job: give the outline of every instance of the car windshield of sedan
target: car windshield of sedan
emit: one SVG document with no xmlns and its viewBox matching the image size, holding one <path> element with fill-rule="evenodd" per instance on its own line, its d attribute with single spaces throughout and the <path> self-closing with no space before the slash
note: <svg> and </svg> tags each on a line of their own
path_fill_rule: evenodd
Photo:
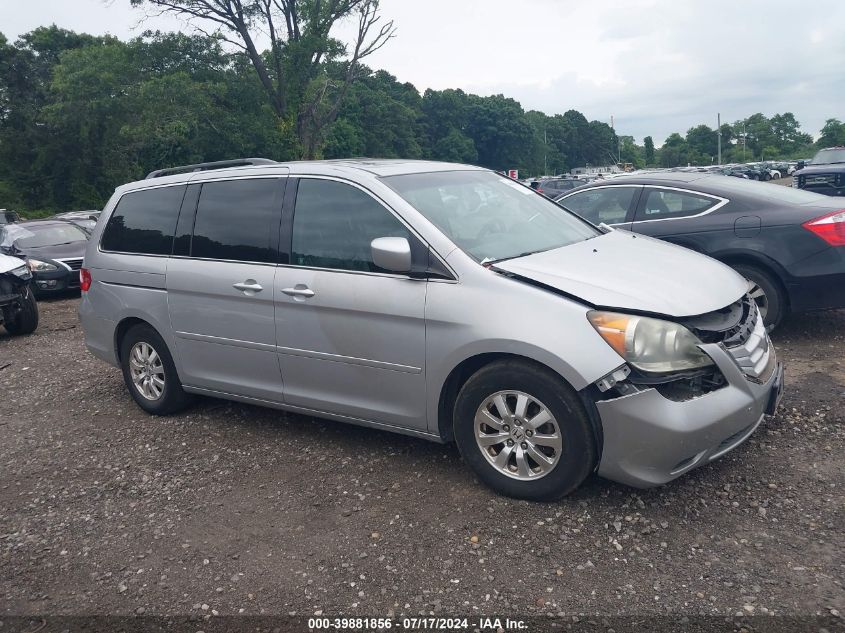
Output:
<svg viewBox="0 0 845 633">
<path fill-rule="evenodd" d="M 531 189 L 502 176 L 490 172 L 468 171 L 434 172 L 385 177 L 383 181 L 433 223 L 462 250 L 481 263 L 504 260 L 562 247 L 600 235 L 599 230 Z"/>
<path fill-rule="evenodd" d="M 845 163 L 845 148 L 827 149 L 819 151 L 812 160 L 811 164 L 814 165 L 824 164 Z"/>
<path fill-rule="evenodd" d="M 75 242 L 88 240 L 88 234 L 76 225 L 69 224 L 19 225 L 6 225 L 0 240 L 0 246 L 8 248 L 13 245 L 18 248 L 35 248 Z"/>
</svg>

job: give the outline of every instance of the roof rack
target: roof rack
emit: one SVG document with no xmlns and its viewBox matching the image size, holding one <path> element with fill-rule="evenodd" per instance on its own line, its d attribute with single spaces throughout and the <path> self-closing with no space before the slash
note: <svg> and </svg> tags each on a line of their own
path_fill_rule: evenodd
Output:
<svg viewBox="0 0 845 633">
<path fill-rule="evenodd" d="M 144 179 L 148 179 L 181 173 L 190 172 L 194 172 L 243 166 L 277 164 L 277 161 L 264 158 L 244 158 L 238 159 L 217 161 L 186 165 L 156 170 L 149 173 Z"/>
</svg>

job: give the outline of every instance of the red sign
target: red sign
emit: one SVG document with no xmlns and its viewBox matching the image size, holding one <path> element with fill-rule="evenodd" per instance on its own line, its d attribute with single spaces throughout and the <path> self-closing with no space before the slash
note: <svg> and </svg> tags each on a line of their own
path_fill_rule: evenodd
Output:
<svg viewBox="0 0 845 633">
<path fill-rule="evenodd" d="M 511 169 L 509 170 L 508 171 L 508 176 L 512 179 L 517 180 L 518 178 L 518 169 Z"/>
</svg>

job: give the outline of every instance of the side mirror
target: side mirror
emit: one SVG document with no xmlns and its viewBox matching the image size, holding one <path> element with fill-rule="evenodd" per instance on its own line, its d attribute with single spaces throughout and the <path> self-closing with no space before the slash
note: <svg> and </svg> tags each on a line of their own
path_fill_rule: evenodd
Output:
<svg viewBox="0 0 845 633">
<path fill-rule="evenodd" d="M 373 261 L 378 267 L 391 272 L 400 273 L 407 273 L 411 271 L 412 265 L 411 248 L 408 240 L 403 237 L 382 237 L 372 240 L 371 245 L 371 252 Z"/>
<path fill-rule="evenodd" d="M 797 163 L 796 169 L 803 169 L 805 166 L 805 161 L 803 160 L 799 160 Z"/>
</svg>

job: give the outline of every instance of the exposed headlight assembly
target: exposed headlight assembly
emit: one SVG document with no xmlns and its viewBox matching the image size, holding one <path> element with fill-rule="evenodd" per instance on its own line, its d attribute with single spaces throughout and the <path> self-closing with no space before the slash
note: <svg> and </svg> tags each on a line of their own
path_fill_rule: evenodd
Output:
<svg viewBox="0 0 845 633">
<path fill-rule="evenodd" d="M 27 265 L 30 271 L 35 272 L 43 272 L 54 271 L 59 268 L 55 265 L 50 263 L 35 259 L 27 259 Z"/>
<path fill-rule="evenodd" d="M 8 272 L 25 281 L 29 280 L 33 277 L 29 269 L 26 265 L 23 265 Z"/>
<path fill-rule="evenodd" d="M 712 365 L 712 359 L 699 349 L 700 340 L 684 326 L 673 322 L 639 316 L 599 311 L 590 311 L 587 315 L 592 325 L 607 343 L 630 365 L 644 372 L 653 373 L 664 373 L 698 369 Z"/>
</svg>

